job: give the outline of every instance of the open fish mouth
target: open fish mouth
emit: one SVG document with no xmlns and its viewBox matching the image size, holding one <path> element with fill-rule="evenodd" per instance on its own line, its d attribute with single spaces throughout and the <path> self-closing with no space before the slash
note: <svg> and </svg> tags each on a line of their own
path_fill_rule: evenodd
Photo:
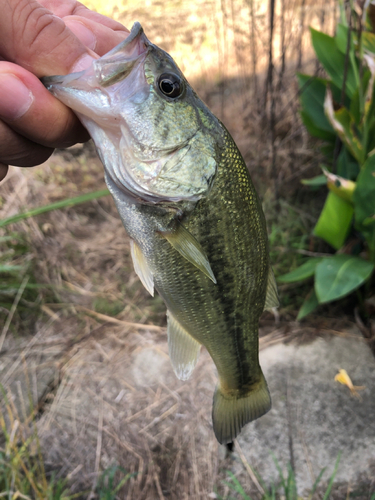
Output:
<svg viewBox="0 0 375 500">
<path fill-rule="evenodd" d="M 150 43 L 147 38 L 140 23 L 136 22 L 133 26 L 129 35 L 123 42 L 109 52 L 103 57 L 93 62 L 97 82 L 104 88 L 115 84 L 128 76 L 141 57 L 146 55 Z"/>
<path fill-rule="evenodd" d="M 94 60 L 91 66 L 85 70 L 67 75 L 59 75 L 44 77 L 41 80 L 48 90 L 53 90 L 53 87 L 60 84 L 68 85 L 81 78 L 85 75 L 89 76 L 96 77 L 96 83 L 104 87 L 109 86 L 124 78 L 130 73 L 140 56 L 145 55 L 150 44 L 139 22 L 135 22 L 127 38 L 113 49 L 97 60 Z"/>
</svg>

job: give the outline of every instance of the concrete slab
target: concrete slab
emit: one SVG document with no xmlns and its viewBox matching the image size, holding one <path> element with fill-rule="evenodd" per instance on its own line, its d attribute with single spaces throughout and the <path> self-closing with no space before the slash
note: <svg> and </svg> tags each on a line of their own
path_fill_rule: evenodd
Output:
<svg viewBox="0 0 375 500">
<path fill-rule="evenodd" d="M 375 448 L 375 360 L 367 345 L 359 335 L 352 338 L 335 337 L 327 340 L 319 339 L 308 345 L 302 346 L 279 344 L 270 347 L 261 352 L 260 359 L 272 395 L 273 407 L 268 414 L 246 427 L 238 441 L 248 462 L 255 468 L 266 481 L 277 480 L 278 474 L 270 453 L 274 454 L 284 471 L 289 461 L 294 460 L 299 493 L 309 489 L 323 467 L 327 467 L 322 479 L 326 480 L 331 476 L 339 452 L 341 457 L 335 481 L 353 485 L 360 480 L 374 481 Z M 360 393 L 360 399 L 353 397 L 347 387 L 333 380 L 339 369 L 345 369 L 355 385 L 366 387 Z"/>
</svg>

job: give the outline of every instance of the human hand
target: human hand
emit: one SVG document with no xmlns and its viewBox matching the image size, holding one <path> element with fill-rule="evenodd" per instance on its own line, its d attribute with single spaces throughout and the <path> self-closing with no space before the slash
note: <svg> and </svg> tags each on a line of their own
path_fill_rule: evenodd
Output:
<svg viewBox="0 0 375 500">
<path fill-rule="evenodd" d="M 40 77 L 68 73 L 85 69 L 93 59 L 103 55 L 123 40 L 130 32 L 119 23 L 90 10 L 75 0 L 9 0 L 2 3 L 2 10 L 0 18 L 0 181 L 5 177 L 9 164 L 24 167 L 37 165 L 45 161 L 52 153 L 55 148 L 65 147 L 88 140 L 87 133 L 72 111 L 51 95 L 39 80 Z"/>
</svg>

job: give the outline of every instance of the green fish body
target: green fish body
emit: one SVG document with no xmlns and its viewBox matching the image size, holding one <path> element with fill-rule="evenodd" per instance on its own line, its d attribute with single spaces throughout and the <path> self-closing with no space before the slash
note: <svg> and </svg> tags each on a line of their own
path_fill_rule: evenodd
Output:
<svg viewBox="0 0 375 500">
<path fill-rule="evenodd" d="M 167 307 L 169 353 L 175 373 L 182 380 L 188 379 L 197 361 L 202 344 L 206 347 L 217 368 L 219 380 L 213 403 L 213 428 L 219 443 L 231 443 L 245 424 L 261 416 L 270 409 L 271 402 L 266 382 L 259 364 L 258 351 L 258 322 L 263 310 L 278 306 L 277 290 L 269 260 L 266 226 L 262 208 L 241 154 L 226 129 L 198 98 L 170 56 L 147 40 L 140 25 L 136 23 L 127 39 L 109 53 L 93 63 L 93 68 L 77 74 L 43 79 L 48 89 L 76 112 L 92 136 L 105 167 L 106 181 L 131 241 L 132 255 L 135 269 L 145 287 L 153 295 L 154 287 L 163 298 Z"/>
</svg>

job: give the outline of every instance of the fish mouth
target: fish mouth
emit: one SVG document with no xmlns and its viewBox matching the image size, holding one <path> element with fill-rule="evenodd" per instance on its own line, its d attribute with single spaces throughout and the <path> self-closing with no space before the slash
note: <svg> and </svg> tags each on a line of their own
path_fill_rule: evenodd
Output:
<svg viewBox="0 0 375 500">
<path fill-rule="evenodd" d="M 84 77 L 87 82 L 95 78 L 97 84 L 103 87 L 107 87 L 127 77 L 133 68 L 141 57 L 146 55 L 151 44 L 147 38 L 141 25 L 139 22 L 135 22 L 132 27 L 129 35 L 124 41 L 100 58 L 93 61 L 92 65 L 85 70 L 65 75 L 57 75 L 40 78 L 47 89 L 53 92 L 55 87 L 59 85 L 74 87 L 74 82 Z"/>
<path fill-rule="evenodd" d="M 125 40 L 101 58 L 93 62 L 97 83 L 103 87 L 108 87 L 124 79 L 130 74 L 134 67 L 141 59 L 143 60 L 148 51 L 150 44 L 146 36 L 140 23 L 136 22 L 133 26 L 129 35 Z"/>
</svg>

